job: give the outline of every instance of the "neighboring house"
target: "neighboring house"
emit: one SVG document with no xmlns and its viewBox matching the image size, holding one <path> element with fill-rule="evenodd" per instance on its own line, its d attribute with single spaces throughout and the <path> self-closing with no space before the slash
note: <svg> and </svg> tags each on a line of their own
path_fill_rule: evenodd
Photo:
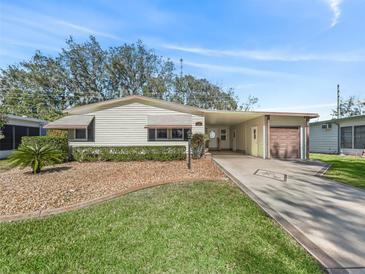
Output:
<svg viewBox="0 0 365 274">
<path fill-rule="evenodd" d="M 45 135 L 45 131 L 42 127 L 48 123 L 42 120 L 32 118 L 16 116 L 12 115 L 5 115 L 6 123 L 2 130 L 4 138 L 0 140 L 0 159 L 6 158 L 12 151 L 18 147 L 21 142 L 21 138 L 24 136 L 36 136 Z"/>
<path fill-rule="evenodd" d="M 319 114 L 307 113 L 261 112 L 225 111 L 206 110 L 142 96 L 131 96 L 73 108 L 63 111 L 69 115 L 49 124 L 44 128 L 55 129 L 68 129 L 70 146 L 138 146 L 161 145 L 187 145 L 187 134 L 190 129 L 192 133 L 206 133 L 209 137 L 209 150 L 230 150 L 237 151 L 251 155 L 266 158 L 276 157 L 285 158 L 300 158 L 304 159 L 308 158 L 309 128 L 309 120 Z"/>
<path fill-rule="evenodd" d="M 356 155 L 362 155 L 365 148 L 365 115 L 360 115 L 351 117 L 315 122 L 310 124 L 310 151 L 320 153 L 330 153 L 339 154 L 337 153 Z"/>
</svg>

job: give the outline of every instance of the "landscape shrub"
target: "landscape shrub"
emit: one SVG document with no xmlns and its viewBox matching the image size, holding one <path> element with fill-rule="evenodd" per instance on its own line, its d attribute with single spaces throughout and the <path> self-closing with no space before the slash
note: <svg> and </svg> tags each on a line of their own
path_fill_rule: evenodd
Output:
<svg viewBox="0 0 365 274">
<path fill-rule="evenodd" d="M 197 134 L 193 134 L 191 142 L 193 158 L 200 158 L 202 157 L 204 153 L 205 135 L 203 134 L 195 133 Z"/>
<path fill-rule="evenodd" d="M 45 136 L 23 136 L 22 139 L 21 144 L 27 146 L 33 146 L 37 145 L 40 147 L 46 146 L 47 145 L 61 152 L 63 161 L 67 161 L 69 158 L 69 152 L 68 141 L 67 137 Z"/>
<path fill-rule="evenodd" d="M 72 147 L 72 156 L 74 160 L 82 162 L 99 161 L 139 161 L 148 160 L 161 161 L 182 160 L 186 159 L 186 146 L 134 146 L 112 147 L 83 147 Z"/>
<path fill-rule="evenodd" d="M 41 145 L 35 144 L 33 145 L 22 145 L 10 155 L 8 162 L 11 167 L 19 167 L 23 168 L 27 167 L 31 167 L 34 174 L 39 174 L 44 166 L 51 165 L 61 163 L 63 160 L 63 155 L 61 151 L 49 145 Z"/>
</svg>

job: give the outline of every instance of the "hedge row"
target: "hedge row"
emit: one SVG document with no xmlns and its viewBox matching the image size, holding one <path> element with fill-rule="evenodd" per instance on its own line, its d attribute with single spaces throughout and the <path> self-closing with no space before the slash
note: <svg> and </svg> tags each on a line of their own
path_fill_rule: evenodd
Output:
<svg viewBox="0 0 365 274">
<path fill-rule="evenodd" d="M 39 146 L 43 146 L 48 145 L 61 151 L 63 155 L 64 161 L 68 160 L 69 156 L 68 141 L 67 137 L 63 137 L 43 136 L 23 136 L 21 142 L 22 145 L 29 145 L 33 146 L 37 144 Z"/>
<path fill-rule="evenodd" d="M 159 161 L 182 160 L 186 159 L 186 146 L 127 146 L 123 147 L 72 147 L 72 155 L 73 159 L 81 162 L 88 161 L 86 162 L 95 161 L 135 161 L 152 160 Z"/>
</svg>

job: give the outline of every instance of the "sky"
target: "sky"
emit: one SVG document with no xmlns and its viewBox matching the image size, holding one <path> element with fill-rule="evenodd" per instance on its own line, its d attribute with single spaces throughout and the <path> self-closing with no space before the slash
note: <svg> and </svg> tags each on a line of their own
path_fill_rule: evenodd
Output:
<svg viewBox="0 0 365 274">
<path fill-rule="evenodd" d="M 256 110 L 315 112 L 320 114 L 322 119 L 330 118 L 331 110 L 336 106 L 336 85 L 340 84 L 342 97 L 356 96 L 365 100 L 365 0 L 251 0 L 233 1 L 195 0 L 173 1 L 133 1 L 93 0 L 86 1 L 40 0 L 25 1 L 19 0 L 0 0 L 0 68 L 4 68 L 30 58 L 37 49 L 46 55 L 55 56 L 65 45 L 65 41 L 71 34 L 78 43 L 88 39 L 89 35 L 94 35 L 104 48 L 134 42 L 140 39 L 158 54 L 174 61 L 178 72 L 180 67 L 179 60 L 183 58 L 183 72 L 207 79 L 227 89 L 233 88 L 242 103 L 249 95 L 259 97 L 259 105 Z"/>
</svg>

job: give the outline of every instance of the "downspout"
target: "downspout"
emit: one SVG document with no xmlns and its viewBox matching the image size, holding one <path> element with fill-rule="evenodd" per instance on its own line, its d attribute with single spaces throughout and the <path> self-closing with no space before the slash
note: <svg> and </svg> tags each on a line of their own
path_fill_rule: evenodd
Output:
<svg viewBox="0 0 365 274">
<path fill-rule="evenodd" d="M 341 152 L 340 151 L 340 140 L 341 142 L 340 137 L 341 139 L 340 132 L 340 127 L 339 123 L 335 122 L 333 123 L 336 124 L 338 129 L 337 128 L 338 133 L 337 140 L 338 141 L 337 148 L 338 151 L 337 152 L 338 156 Z"/>
</svg>

